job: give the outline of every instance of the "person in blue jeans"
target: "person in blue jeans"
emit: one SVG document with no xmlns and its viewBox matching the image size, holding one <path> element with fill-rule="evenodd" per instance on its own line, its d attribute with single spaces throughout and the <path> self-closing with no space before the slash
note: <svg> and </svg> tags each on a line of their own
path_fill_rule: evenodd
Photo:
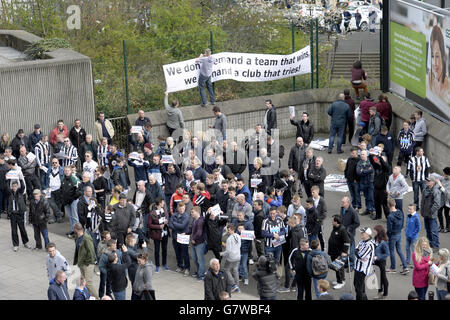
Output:
<svg viewBox="0 0 450 320">
<path fill-rule="evenodd" d="M 176 256 L 177 263 L 178 269 L 177 267 L 176 272 L 184 272 L 184 276 L 188 276 L 190 272 L 190 263 L 188 249 L 188 244 L 183 244 L 178 242 L 177 239 L 178 234 L 186 234 L 189 230 L 189 214 L 185 213 L 185 206 L 182 202 L 177 205 L 177 212 L 172 215 L 169 220 L 169 227 L 172 231 L 172 242 Z"/>
<path fill-rule="evenodd" d="M 248 277 L 248 260 L 249 250 L 252 244 L 252 240 L 241 239 L 241 257 L 239 265 L 239 276 L 243 278 L 244 280 L 244 285 L 248 285 L 249 282 Z M 237 228 L 239 236 L 245 229 L 245 225 L 242 222 L 238 224 L 238 228 Z"/>
<path fill-rule="evenodd" d="M 360 156 L 360 160 L 357 165 L 356 170 L 357 173 L 360 178 L 359 185 L 360 191 L 362 191 L 365 197 L 366 211 L 361 215 L 367 215 L 371 214 L 375 212 L 374 201 L 374 169 L 368 158 L 368 150 L 362 150 Z"/>
<path fill-rule="evenodd" d="M 195 205 L 191 211 L 191 216 L 193 219 L 189 232 L 191 236 L 191 255 L 195 266 L 197 271 L 191 276 L 196 277 L 198 281 L 203 281 L 205 273 L 205 263 L 204 258 L 206 246 L 205 239 L 206 241 L 206 235 L 204 227 L 204 219 L 201 215 L 201 208 Z"/>
<path fill-rule="evenodd" d="M 199 56 L 195 61 L 200 64 L 200 73 L 198 82 L 198 86 L 202 101 L 201 107 L 206 107 L 207 101 L 206 95 L 204 89 L 205 85 L 206 85 L 210 98 L 211 104 L 215 104 L 215 97 L 212 85 L 211 79 L 212 71 L 214 64 L 216 60 L 215 58 L 211 56 L 211 49 L 207 48 L 204 53 Z"/>
<path fill-rule="evenodd" d="M 332 103 L 328 109 L 328 113 L 331 117 L 330 128 L 330 133 L 328 151 L 329 155 L 332 151 L 334 146 L 334 142 L 336 133 L 338 137 L 337 144 L 337 153 L 344 153 L 341 149 L 342 144 L 345 133 L 345 129 L 347 124 L 347 121 L 351 121 L 351 113 L 349 105 L 345 101 L 345 96 L 342 92 L 338 97 L 338 100 Z"/>
<path fill-rule="evenodd" d="M 444 203 L 442 201 L 442 193 L 434 177 L 426 178 L 426 188 L 423 190 L 421 202 L 421 213 L 424 219 L 424 223 L 426 234 L 432 248 L 439 248 L 439 232 L 437 219 L 438 217 L 438 212 Z"/>
<path fill-rule="evenodd" d="M 413 251 L 421 229 L 421 224 L 420 219 L 416 210 L 416 205 L 413 203 L 408 205 L 408 213 L 406 221 L 405 236 L 406 241 L 405 245 L 406 257 L 406 262 L 409 266 L 411 262 L 411 255 Z"/>
<path fill-rule="evenodd" d="M 396 209 L 395 202 L 394 198 L 388 198 L 389 214 L 387 220 L 387 233 L 389 240 L 389 246 L 391 265 L 390 270 L 389 268 L 388 273 L 395 273 L 396 265 L 394 247 L 400 257 L 403 269 L 400 273 L 403 275 L 409 274 L 409 270 L 401 248 L 401 231 L 403 227 L 404 223 L 404 216 L 401 211 Z"/>
<path fill-rule="evenodd" d="M 353 208 L 358 212 L 362 208 L 361 197 L 359 187 L 359 177 L 356 172 L 356 167 L 360 159 L 358 155 L 358 147 L 352 147 L 350 152 L 350 156 L 347 160 L 345 169 L 344 171 L 344 175 L 347 180 L 347 183 L 351 197 L 352 203 Z"/>
<path fill-rule="evenodd" d="M 131 264 L 131 260 L 128 254 L 127 248 L 123 243 L 122 248 L 122 264 L 118 263 L 119 259 L 118 255 L 114 252 L 109 254 L 108 259 L 109 264 L 107 268 L 108 278 L 110 279 L 111 283 L 112 292 L 114 296 L 115 300 L 126 300 L 126 289 L 128 284 L 127 275 L 127 269 Z"/>
<path fill-rule="evenodd" d="M 312 279 L 316 297 L 318 299 L 320 296 L 320 294 L 318 286 L 318 280 L 322 279 L 326 279 L 328 272 L 318 275 L 314 274 L 312 263 L 313 258 L 318 255 L 322 255 L 325 259 L 327 262 L 329 268 L 329 263 L 327 254 L 323 251 L 322 252 L 320 248 L 320 244 L 319 240 L 314 240 L 312 241 L 311 242 L 311 249 L 312 249 L 309 253 L 307 257 L 306 267 L 308 272 Z"/>
</svg>

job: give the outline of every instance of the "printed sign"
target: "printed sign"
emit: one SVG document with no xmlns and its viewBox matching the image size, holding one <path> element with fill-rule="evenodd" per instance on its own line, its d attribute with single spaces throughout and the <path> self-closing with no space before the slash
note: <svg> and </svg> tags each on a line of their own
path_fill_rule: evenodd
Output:
<svg viewBox="0 0 450 320">
<path fill-rule="evenodd" d="M 255 238 L 254 231 L 250 230 L 243 230 L 241 233 L 241 240 L 254 240 Z"/>
<path fill-rule="evenodd" d="M 177 242 L 181 244 L 189 244 L 189 240 L 190 236 L 188 235 L 177 234 Z"/>
<path fill-rule="evenodd" d="M 162 155 L 161 159 L 161 163 L 164 164 L 168 164 L 173 163 L 173 159 L 171 155 Z"/>
</svg>

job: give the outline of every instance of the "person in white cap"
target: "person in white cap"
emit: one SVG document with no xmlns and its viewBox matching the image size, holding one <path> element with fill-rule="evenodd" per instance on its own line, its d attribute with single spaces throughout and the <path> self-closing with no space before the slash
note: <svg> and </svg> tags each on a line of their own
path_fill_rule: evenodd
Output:
<svg viewBox="0 0 450 320">
<path fill-rule="evenodd" d="M 355 250 L 355 254 L 356 258 L 354 270 L 355 271 L 354 278 L 354 283 L 356 294 L 356 300 L 368 300 L 365 291 L 365 277 L 370 274 L 371 268 L 373 261 L 375 253 L 375 244 L 372 238 L 372 231 L 369 227 L 365 227 L 360 229 L 361 235 L 361 240 L 360 242 Z"/>
</svg>

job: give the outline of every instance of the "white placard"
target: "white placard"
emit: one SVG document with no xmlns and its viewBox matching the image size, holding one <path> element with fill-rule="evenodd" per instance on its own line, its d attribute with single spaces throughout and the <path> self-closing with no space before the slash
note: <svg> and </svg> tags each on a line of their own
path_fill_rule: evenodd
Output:
<svg viewBox="0 0 450 320">
<path fill-rule="evenodd" d="M 293 106 L 289 106 L 289 112 L 291 117 L 295 118 L 295 107 Z"/>
<path fill-rule="evenodd" d="M 36 158 L 36 157 L 33 153 L 29 152 L 26 157 L 29 161 L 29 162 L 33 162 Z"/>
<path fill-rule="evenodd" d="M 249 82 L 270 81 L 309 73 L 311 72 L 310 51 L 310 46 L 306 47 L 294 53 L 287 55 L 278 55 L 247 53 L 223 52 L 212 55 L 216 60 L 213 66 L 211 80 L 212 82 L 229 79 L 244 82 Z M 195 61 L 196 59 L 187 60 L 162 66 L 167 86 L 167 93 L 190 89 L 198 86 L 198 82 L 200 71 L 200 64 Z"/>
<path fill-rule="evenodd" d="M 163 217 L 161 217 L 158 221 L 158 222 L 160 225 L 165 223 L 166 219 L 164 215 Z"/>
<path fill-rule="evenodd" d="M 131 152 L 128 157 L 129 159 L 136 160 L 140 160 L 139 155 L 139 153 L 137 152 Z"/>
<path fill-rule="evenodd" d="M 18 171 L 14 170 L 12 171 L 8 171 L 10 172 L 6 173 L 5 177 L 8 181 L 8 179 L 14 180 L 15 179 L 19 179 L 19 176 Z"/>
<path fill-rule="evenodd" d="M 131 131 L 132 135 L 133 134 L 143 133 L 143 127 L 141 126 L 132 126 Z"/>
<path fill-rule="evenodd" d="M 173 163 L 173 159 L 171 155 L 162 155 L 161 159 L 161 163 L 164 164 L 168 164 Z"/>
<path fill-rule="evenodd" d="M 177 242 L 181 244 L 189 244 L 189 240 L 190 236 L 188 235 L 183 235 L 178 233 L 177 236 Z"/>
<path fill-rule="evenodd" d="M 211 210 L 211 214 L 215 216 L 219 216 L 222 211 L 219 205 L 220 204 L 217 204 L 210 208 Z"/>
<path fill-rule="evenodd" d="M 252 188 L 256 188 L 262 181 L 262 179 L 251 179 L 251 186 Z"/>
<path fill-rule="evenodd" d="M 277 247 L 285 243 L 286 243 L 286 239 L 284 235 L 281 235 L 280 238 L 280 240 L 278 240 L 274 239 L 272 243 L 274 247 Z"/>
<path fill-rule="evenodd" d="M 241 233 L 241 240 L 254 240 L 255 237 L 254 232 L 255 231 L 249 230 L 243 230 Z"/>
</svg>

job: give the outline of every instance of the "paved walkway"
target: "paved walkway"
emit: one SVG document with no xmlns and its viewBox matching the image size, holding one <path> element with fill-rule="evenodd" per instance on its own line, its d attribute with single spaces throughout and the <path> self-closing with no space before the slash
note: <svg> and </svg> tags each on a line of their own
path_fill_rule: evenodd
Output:
<svg viewBox="0 0 450 320">
<path fill-rule="evenodd" d="M 18 252 L 12 252 L 10 222 L 3 217 L 0 221 L 0 249 L 2 253 L 2 258 L 0 265 L 0 300 L 46 300 L 48 284 L 45 266 L 45 260 L 47 253 L 43 251 L 34 251 L 24 248 L 22 243 Z M 172 271 L 162 271 L 154 275 L 153 286 L 156 291 L 157 300 L 202 300 L 204 296 L 203 283 L 198 283 L 191 277 L 185 277 Z M 49 226 L 49 236 L 51 241 L 56 243 L 58 249 L 67 259 L 69 263 L 73 263 L 74 242 L 63 235 L 70 227 L 66 216 L 65 222 L 60 224 L 53 224 Z M 412 272 L 408 275 L 388 274 L 389 286 L 389 300 L 405 300 L 409 291 L 414 289 L 412 288 Z M 326 198 L 328 209 L 328 216 L 324 224 L 324 239 L 328 240 L 331 229 L 331 216 L 339 213 L 340 200 L 343 196 L 348 194 L 326 191 Z M 339 155 L 335 153 L 329 155 L 325 151 L 314 151 L 314 155 L 324 157 L 324 164 L 328 174 L 339 173 L 337 165 L 338 158 L 346 158 L 350 147 L 348 143 L 343 148 L 345 154 Z M 255 281 L 250 277 L 249 286 L 240 286 L 242 293 L 232 295 L 232 300 L 251 300 L 258 299 Z M 346 292 L 354 292 L 352 280 L 354 276 L 346 274 L 347 280 L 344 288 L 337 290 L 331 289 L 331 293 L 337 297 Z M 282 167 L 286 168 L 290 148 L 295 142 L 294 137 L 281 141 L 285 148 L 285 156 L 282 160 Z M 386 226 L 386 219 L 374 221 L 366 216 L 360 216 L 361 226 L 368 226 L 372 228 L 378 224 Z M 168 267 L 175 271 L 176 263 L 172 246 L 169 242 L 168 249 Z M 450 233 L 445 234 L 439 233 L 442 248 L 450 248 Z M 75 272 L 69 278 L 69 292 L 72 297 L 75 287 L 75 280 L 80 273 Z M 296 292 L 287 293 L 278 293 L 278 299 L 287 300 L 296 300 Z M 34 236 L 32 228 L 27 225 L 27 230 L 30 241 L 30 245 L 34 246 Z M 412 201 L 412 192 L 405 195 L 404 208 Z M 366 289 L 369 299 L 376 295 L 377 289 Z M 335 271 L 328 272 L 327 280 L 331 282 L 335 280 Z M 152 261 L 154 253 L 152 242 L 149 247 Z M 210 251 L 205 258 L 206 263 L 213 257 Z M 129 300 L 131 296 L 131 284 L 126 291 Z M 99 276 L 94 276 L 95 285 L 98 289 Z M 251 265 L 249 269 L 249 275 L 255 270 L 255 265 Z M 400 271 L 399 258 L 397 255 L 397 270 Z M 279 288 L 283 283 L 284 278 L 279 280 Z M 421 236 L 426 235 L 422 225 Z M 402 235 L 402 248 L 404 245 L 404 235 Z M 428 290 L 434 290 L 434 286 L 430 286 Z M 358 234 L 355 241 L 359 241 Z"/>
</svg>

